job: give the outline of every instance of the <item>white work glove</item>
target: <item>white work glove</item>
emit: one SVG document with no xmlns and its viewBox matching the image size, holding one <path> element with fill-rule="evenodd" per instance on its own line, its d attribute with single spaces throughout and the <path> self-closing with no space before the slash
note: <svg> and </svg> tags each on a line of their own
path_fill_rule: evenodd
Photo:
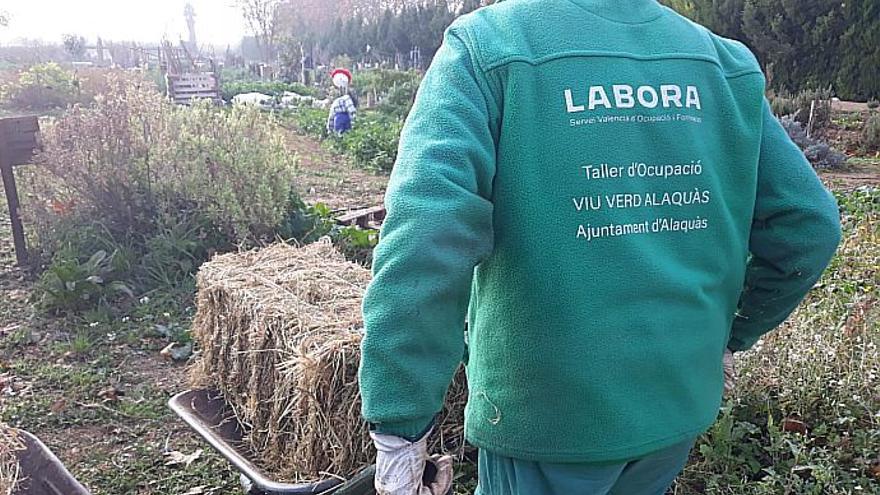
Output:
<svg viewBox="0 0 880 495">
<path fill-rule="evenodd" d="M 725 349 L 723 357 L 724 379 L 724 392 L 729 393 L 733 390 L 735 383 L 736 373 L 735 371 L 733 354 L 729 349 Z"/>
<path fill-rule="evenodd" d="M 446 495 L 452 485 L 453 473 L 452 457 L 436 455 L 429 457 L 427 453 L 427 434 L 415 443 L 396 436 L 369 432 L 377 451 L 375 486 L 378 495 Z M 432 462 L 436 468 L 436 475 L 429 485 L 423 485 L 423 479 L 426 462 Z"/>
</svg>

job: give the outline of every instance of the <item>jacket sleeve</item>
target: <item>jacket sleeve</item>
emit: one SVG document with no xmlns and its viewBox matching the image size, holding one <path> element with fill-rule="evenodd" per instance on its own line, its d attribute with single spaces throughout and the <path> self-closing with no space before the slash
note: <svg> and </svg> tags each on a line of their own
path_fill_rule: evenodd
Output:
<svg viewBox="0 0 880 495">
<path fill-rule="evenodd" d="M 764 334 L 782 323 L 806 295 L 819 278 L 835 252 L 841 236 L 838 208 L 833 196 L 827 191 L 800 150 L 790 139 L 765 100 L 763 104 L 763 132 L 758 169 L 757 194 L 749 246 L 751 255 L 747 267 L 745 281 L 728 346 L 733 351 L 747 350 Z"/>
<path fill-rule="evenodd" d="M 493 242 L 491 189 L 495 168 L 495 135 L 490 129 L 490 107 L 487 84 L 464 40 L 468 37 L 450 28 L 419 88 L 416 100 L 402 131 L 397 159 L 385 196 L 387 214 L 374 255 L 373 278 L 363 302 L 365 329 L 359 373 L 363 417 L 380 432 L 414 439 L 426 430 L 443 406 L 443 398 L 464 352 L 463 332 L 474 267 L 491 252 Z"/>
</svg>

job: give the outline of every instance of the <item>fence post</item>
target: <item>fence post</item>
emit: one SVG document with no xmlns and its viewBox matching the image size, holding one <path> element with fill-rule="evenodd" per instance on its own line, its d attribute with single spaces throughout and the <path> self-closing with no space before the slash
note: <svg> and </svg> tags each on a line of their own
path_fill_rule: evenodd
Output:
<svg viewBox="0 0 880 495">
<path fill-rule="evenodd" d="M 23 227 L 20 214 L 20 206 L 12 163 L 8 158 L 8 153 L 4 152 L 5 142 L 0 148 L 0 170 L 10 217 L 14 244 L 17 262 L 22 267 L 26 266 L 28 261 L 27 251 Z"/>
<path fill-rule="evenodd" d="M 14 244 L 18 264 L 23 267 L 28 264 L 28 256 L 21 214 L 21 208 L 15 180 L 14 169 L 15 165 L 22 165 L 30 162 L 34 153 L 39 147 L 38 137 L 39 129 L 38 117 L 34 116 L 24 116 L 22 117 L 9 117 L 0 119 L 0 170 L 10 217 Z"/>
</svg>

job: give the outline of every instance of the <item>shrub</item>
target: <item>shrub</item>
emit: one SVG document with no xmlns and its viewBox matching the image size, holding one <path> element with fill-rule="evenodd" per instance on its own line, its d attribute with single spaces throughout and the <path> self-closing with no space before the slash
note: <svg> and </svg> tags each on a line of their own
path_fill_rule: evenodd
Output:
<svg viewBox="0 0 880 495">
<path fill-rule="evenodd" d="M 293 119 L 298 130 L 302 133 L 322 139 L 327 137 L 327 132 L 326 128 L 327 124 L 328 114 L 328 110 L 309 108 L 297 108 L 289 112 Z"/>
<path fill-rule="evenodd" d="M 0 86 L 0 101 L 4 107 L 20 110 L 41 111 L 59 108 L 63 108 L 78 101 L 80 94 L 80 80 L 71 72 L 64 69 L 55 62 L 34 65 L 18 74 L 17 78 Z"/>
<path fill-rule="evenodd" d="M 393 167 L 396 160 L 399 138 L 403 123 L 399 120 L 386 117 L 374 112 L 364 112 L 356 123 L 352 130 L 339 137 L 332 137 L 331 145 L 336 151 L 344 153 L 352 158 L 358 166 L 377 171 L 390 171 Z"/>
<path fill-rule="evenodd" d="M 400 120 L 404 120 L 412 108 L 419 84 L 417 81 L 409 81 L 392 87 L 376 109 L 386 115 L 394 117 Z"/>
<path fill-rule="evenodd" d="M 107 93 L 97 98 L 94 107 L 75 106 L 44 129 L 44 151 L 38 156 L 37 164 L 22 174 L 26 220 L 30 224 L 38 259 L 50 260 L 49 272 L 73 262 L 79 263 L 99 249 L 120 254 L 110 258 L 126 260 L 114 273 L 145 288 L 178 285 L 215 251 L 239 246 L 252 246 L 274 239 L 275 233 L 287 213 L 286 204 L 293 192 L 294 157 L 287 151 L 274 118 L 251 108 L 218 109 L 207 103 L 186 107 L 174 106 L 147 84 L 113 79 Z M 62 260 L 54 254 L 66 249 Z"/>
<path fill-rule="evenodd" d="M 403 125 L 403 120 L 374 111 L 360 112 L 353 128 L 341 136 L 329 135 L 326 130 L 327 112 L 323 110 L 307 109 L 298 109 L 291 114 L 299 131 L 325 140 L 326 145 L 336 152 L 350 157 L 358 166 L 375 171 L 391 171 L 396 159 L 400 133 Z"/>
<path fill-rule="evenodd" d="M 787 116 L 780 119 L 782 125 L 794 143 L 800 147 L 809 161 L 815 169 L 838 168 L 846 162 L 847 156 L 835 150 L 826 143 L 819 140 L 808 137 L 802 125 L 795 120 L 791 116 Z"/>
<path fill-rule="evenodd" d="M 876 151 L 880 150 L 880 113 L 874 111 L 866 120 L 862 133 L 862 142 L 864 147 L 869 151 Z"/>
<path fill-rule="evenodd" d="M 830 89 L 824 90 L 804 90 L 796 94 L 791 100 L 791 104 L 794 109 L 793 115 L 796 121 L 806 125 L 810 119 L 810 111 L 814 101 L 815 103 L 813 110 L 813 129 L 820 129 L 828 127 L 831 123 L 831 115 L 832 117 L 831 104 L 832 94 Z"/>
<path fill-rule="evenodd" d="M 377 69 L 373 70 L 359 71 L 354 73 L 354 77 L 353 86 L 356 87 L 361 94 L 374 93 L 381 98 L 394 88 L 399 86 L 408 85 L 418 86 L 421 78 L 420 74 L 415 71 L 403 71 L 383 69 Z"/>
<path fill-rule="evenodd" d="M 274 123 L 257 110 L 247 108 L 217 109 L 206 103 L 189 107 L 175 107 L 146 85 L 119 81 L 116 87 L 98 100 L 94 108 L 75 107 L 44 131 L 45 150 L 38 159 L 42 171 L 51 174 L 58 188 L 42 199 L 72 205 L 76 210 L 101 219 L 113 234 L 149 231 L 163 212 L 200 211 L 235 242 L 251 244 L 271 237 L 273 230 L 284 214 L 283 205 L 293 184 L 293 162 Z"/>
<path fill-rule="evenodd" d="M 797 108 L 792 99 L 791 95 L 784 93 L 778 94 L 774 92 L 770 92 L 767 96 L 773 114 L 779 117 L 791 115 L 797 112 Z"/>
<path fill-rule="evenodd" d="M 877 109 L 880 105 L 880 101 L 872 99 L 867 102 L 867 107 L 870 109 Z"/>
</svg>

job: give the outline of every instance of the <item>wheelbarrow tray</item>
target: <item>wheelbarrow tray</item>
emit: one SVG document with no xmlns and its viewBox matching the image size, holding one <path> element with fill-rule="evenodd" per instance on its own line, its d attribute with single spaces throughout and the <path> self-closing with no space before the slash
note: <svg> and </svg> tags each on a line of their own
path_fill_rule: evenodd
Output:
<svg viewBox="0 0 880 495">
<path fill-rule="evenodd" d="M 284 483 L 273 479 L 257 466 L 252 460 L 242 441 L 245 429 L 235 417 L 226 401 L 218 391 L 206 389 L 195 389 L 180 393 L 170 399 L 169 406 L 183 421 L 228 461 L 259 491 L 268 495 L 310 495 L 321 494 L 346 495 L 374 495 L 373 482 L 374 466 L 369 467 L 347 481 L 331 478 L 312 483 Z"/>
<path fill-rule="evenodd" d="M 60 461 L 38 438 L 27 431 L 17 430 L 26 448 L 16 453 L 20 468 L 20 476 L 21 480 L 12 495 L 90 495 L 89 491 L 74 478 Z"/>
</svg>

